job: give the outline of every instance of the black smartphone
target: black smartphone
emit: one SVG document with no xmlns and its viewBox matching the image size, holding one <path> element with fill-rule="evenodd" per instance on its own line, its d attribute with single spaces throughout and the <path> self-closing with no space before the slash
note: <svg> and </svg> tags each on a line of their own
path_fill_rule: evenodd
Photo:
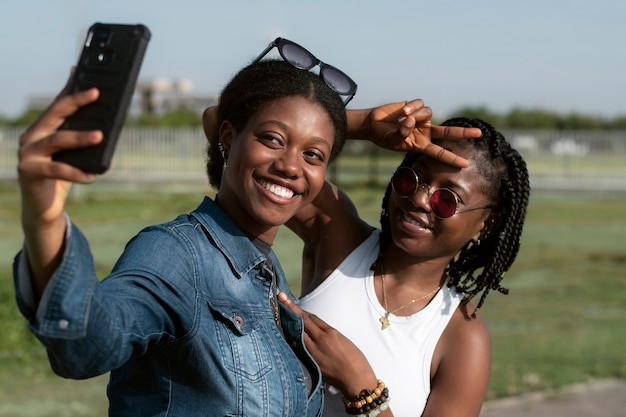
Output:
<svg viewBox="0 0 626 417">
<path fill-rule="evenodd" d="M 139 24 L 135 25 L 95 23 L 89 28 L 70 86 L 70 94 L 97 86 L 101 94 L 95 102 L 81 108 L 66 120 L 60 129 L 73 130 L 101 130 L 104 136 L 103 141 L 95 146 L 58 152 L 53 155 L 53 160 L 65 162 L 88 172 L 100 174 L 108 169 L 134 93 L 136 83 L 151 34 L 146 26 Z"/>
</svg>

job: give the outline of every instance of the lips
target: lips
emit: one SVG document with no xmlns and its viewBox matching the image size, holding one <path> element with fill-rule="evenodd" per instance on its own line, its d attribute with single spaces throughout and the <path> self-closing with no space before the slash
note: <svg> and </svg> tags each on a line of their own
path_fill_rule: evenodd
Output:
<svg viewBox="0 0 626 417">
<path fill-rule="evenodd" d="M 257 182 L 265 189 L 271 193 L 279 197 L 288 199 L 293 198 L 296 193 L 291 189 L 287 187 L 283 186 L 261 179 L 257 179 Z"/>
<path fill-rule="evenodd" d="M 409 216 L 407 213 L 401 211 L 399 214 L 399 220 L 424 229 L 430 229 L 430 227 L 429 223 Z"/>
</svg>

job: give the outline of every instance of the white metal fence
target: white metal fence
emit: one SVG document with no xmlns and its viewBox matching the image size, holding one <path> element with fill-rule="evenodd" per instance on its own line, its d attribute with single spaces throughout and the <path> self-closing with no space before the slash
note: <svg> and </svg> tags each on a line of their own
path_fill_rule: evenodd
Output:
<svg viewBox="0 0 626 417">
<path fill-rule="evenodd" d="M 504 130 L 505 136 L 522 154 L 527 162 L 533 188 L 577 190 L 613 190 L 626 191 L 626 131 L 576 131 Z M 200 128 L 126 128 L 121 135 L 111 168 L 99 181 L 147 182 L 206 182 L 205 168 L 206 140 Z M 348 141 L 342 155 L 331 169 L 330 174 L 332 180 L 339 183 L 373 180 L 386 182 L 402 157 L 392 152 L 381 151 L 371 144 L 360 141 Z M 21 129 L 0 128 L 0 179 L 9 180 L 16 178 L 17 149 Z"/>
</svg>

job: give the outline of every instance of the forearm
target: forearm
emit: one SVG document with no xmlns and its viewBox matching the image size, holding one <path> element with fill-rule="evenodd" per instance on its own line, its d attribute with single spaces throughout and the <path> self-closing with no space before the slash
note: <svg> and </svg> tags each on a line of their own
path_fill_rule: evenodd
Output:
<svg viewBox="0 0 626 417">
<path fill-rule="evenodd" d="M 347 123 L 348 131 L 348 138 L 358 140 L 368 140 L 370 130 L 368 122 L 372 109 L 361 109 L 357 110 L 346 110 Z"/>
<path fill-rule="evenodd" d="M 35 299 L 39 299 L 45 289 L 48 282 L 60 264 L 63 257 L 67 227 L 67 221 L 65 213 L 65 198 L 66 190 L 58 189 L 55 195 L 63 194 L 63 198 L 56 198 L 40 200 L 46 194 L 44 189 L 29 186 L 23 181 L 21 184 L 22 202 L 21 221 L 24 234 L 24 246 L 33 282 Z"/>
<path fill-rule="evenodd" d="M 24 244 L 32 277 L 35 297 L 37 301 L 45 289 L 48 282 L 60 264 L 62 260 L 65 242 L 65 236 L 67 228 L 67 221 L 65 215 L 57 216 L 52 219 L 47 221 L 39 220 L 34 220 L 28 213 L 28 209 L 22 209 L 22 225 L 25 239 Z"/>
</svg>

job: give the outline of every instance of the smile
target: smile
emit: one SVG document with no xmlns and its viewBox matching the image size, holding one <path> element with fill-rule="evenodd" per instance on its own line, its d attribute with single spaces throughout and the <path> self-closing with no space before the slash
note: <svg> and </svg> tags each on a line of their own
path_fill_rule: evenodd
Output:
<svg viewBox="0 0 626 417">
<path fill-rule="evenodd" d="M 411 224 L 414 225 L 421 227 L 425 229 L 429 229 L 429 226 L 426 224 L 411 217 L 404 213 L 402 213 L 401 218 L 401 220 Z"/>
<path fill-rule="evenodd" d="M 280 186 L 261 179 L 259 179 L 258 182 L 265 189 L 273 194 L 282 198 L 293 198 L 294 194 L 294 191 L 286 187 Z"/>
</svg>

